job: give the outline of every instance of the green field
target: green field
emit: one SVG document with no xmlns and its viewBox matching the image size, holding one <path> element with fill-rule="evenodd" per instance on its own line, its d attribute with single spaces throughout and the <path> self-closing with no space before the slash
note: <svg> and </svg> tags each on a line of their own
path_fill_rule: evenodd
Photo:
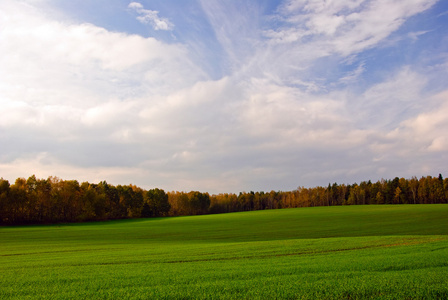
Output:
<svg viewBox="0 0 448 300">
<path fill-rule="evenodd" d="M 275 210 L 200 216 L 116 221 L 95 223 L 41 226 L 9 227 L 0 228 L 0 299 L 222 299 L 279 299 L 448 299 L 448 205 L 386 205 L 378 206 L 323 207 Z"/>
</svg>

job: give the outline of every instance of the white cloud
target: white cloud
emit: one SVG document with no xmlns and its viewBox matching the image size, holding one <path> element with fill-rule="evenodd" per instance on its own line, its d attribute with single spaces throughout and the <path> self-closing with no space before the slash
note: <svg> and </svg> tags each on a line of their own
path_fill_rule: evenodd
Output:
<svg viewBox="0 0 448 300">
<path fill-rule="evenodd" d="M 76 65 L 89 63 L 93 64 L 98 63 L 101 68 L 108 70 L 115 70 L 120 71 L 152 60 L 165 59 L 176 53 L 176 49 L 163 44 L 152 38 L 145 38 L 135 35 L 127 35 L 120 33 L 109 32 L 103 28 L 88 24 L 73 25 L 69 26 L 58 22 L 44 20 L 38 16 L 21 15 L 15 17 L 8 21 L 8 26 L 3 29 L 2 41 L 9 42 L 1 47 L 6 51 L 11 51 L 16 48 L 17 52 L 14 58 L 20 58 L 26 56 L 38 58 L 49 64 L 66 63 L 72 65 Z M 19 62 L 11 61 L 11 65 Z"/>
<path fill-rule="evenodd" d="M 33 148 L 37 148 L 59 159 L 68 166 L 77 162 L 83 165 L 90 163 L 97 165 L 96 159 L 110 165 L 120 164 L 120 155 L 113 161 L 114 154 L 105 160 L 106 155 L 97 154 L 88 147 L 111 151 L 122 151 L 124 156 L 132 149 L 123 150 L 119 143 L 138 143 L 137 138 L 141 137 L 139 112 L 164 101 L 164 97 L 193 83 L 206 78 L 203 72 L 190 61 L 187 49 L 182 45 L 174 44 L 168 45 L 154 39 L 109 31 L 91 24 L 78 24 L 54 21 L 34 7 L 15 1 L 3 1 L 0 7 L 0 102 L 2 106 L 0 117 L 1 143 L 6 146 L 0 150 L 0 159 L 11 161 L 19 158 L 26 149 L 23 144 L 37 144 Z M 136 159 L 141 158 L 141 154 L 133 154 Z"/>
<path fill-rule="evenodd" d="M 417 41 L 421 35 L 423 35 L 431 31 L 418 31 L 416 32 L 412 32 L 408 33 L 408 37 L 414 41 Z"/>
<path fill-rule="evenodd" d="M 128 6 L 128 8 L 135 10 L 139 15 L 137 18 L 137 20 L 144 24 L 151 24 L 154 30 L 163 30 L 168 31 L 173 30 L 174 26 L 168 19 L 164 18 L 160 18 L 158 15 L 158 11 L 149 10 L 144 8 L 142 4 L 137 2 L 131 2 Z"/>
<path fill-rule="evenodd" d="M 140 81 L 150 72 L 160 80 L 167 78 L 182 86 L 187 82 L 193 82 L 204 74 L 189 61 L 187 49 L 181 45 L 167 45 L 153 38 L 148 38 L 109 31 L 91 24 L 67 24 L 50 20 L 37 10 L 13 1 L 6 1 L 2 6 L 0 49 L 2 55 L 0 59 L 2 79 L 0 83 L 0 91 L 4 98 L 28 100 L 37 103 L 59 103 L 62 99 L 78 106 L 83 103 L 87 106 L 92 105 L 92 100 L 107 97 L 111 94 L 119 98 L 128 96 L 142 90 L 146 84 L 151 84 L 152 77 L 146 82 Z M 161 89 L 156 86 L 150 86 L 152 90 Z"/>
<path fill-rule="evenodd" d="M 351 107 L 351 111 L 356 112 L 359 126 L 363 127 L 380 128 L 391 128 L 398 125 L 402 118 L 412 116 L 428 104 L 422 98 L 422 91 L 427 82 L 426 78 L 414 71 L 409 66 L 405 66 L 391 76 L 385 79 L 384 81 L 372 86 L 361 95 L 357 97 L 353 95 L 353 99 L 350 103 Z"/>
<path fill-rule="evenodd" d="M 448 158 L 446 154 L 448 150 L 448 123 L 445 116 L 448 112 L 448 91 L 444 91 L 439 94 L 430 97 L 424 100 L 432 104 L 429 109 L 401 122 L 398 126 L 389 131 L 375 131 L 369 144 L 368 149 L 375 156 L 374 164 L 379 173 L 383 176 L 392 172 L 400 173 L 400 176 L 407 177 L 415 176 L 415 174 L 427 175 L 441 173 L 445 172 L 444 163 Z"/>
<path fill-rule="evenodd" d="M 80 183 L 86 181 L 93 183 L 103 181 L 106 177 L 108 182 L 116 185 L 133 183 L 135 182 L 122 182 L 125 177 L 131 178 L 134 175 L 142 172 L 140 168 L 126 167 L 100 167 L 96 166 L 91 168 L 87 168 L 69 164 L 54 157 L 51 153 L 45 152 L 39 152 L 37 153 L 31 153 L 23 157 L 19 158 L 7 163 L 0 162 L 0 169 L 4 178 L 10 178 L 12 184 L 16 178 L 31 176 L 33 173 L 38 178 L 47 178 L 50 176 L 55 176 L 67 180 L 78 180 Z"/>
<path fill-rule="evenodd" d="M 288 2 L 277 11 L 277 28 L 265 29 L 259 6 L 248 1 L 224 5 L 218 1 L 203 1 L 202 6 L 225 55 L 223 77 L 213 81 L 193 62 L 188 47 L 180 44 L 166 44 L 156 39 L 110 31 L 96 25 L 54 20 L 32 6 L 14 1 L 3 1 L 0 5 L 0 124 L 0 176 L 11 178 L 35 174 L 41 178 L 51 175 L 93 181 L 106 180 L 118 184 L 132 183 L 145 187 L 155 186 L 169 190 L 200 190 L 214 192 L 237 192 L 243 190 L 293 189 L 300 185 L 327 185 L 329 180 L 349 183 L 361 180 L 393 176 L 417 175 L 417 160 L 429 168 L 448 148 L 446 94 L 435 96 L 426 90 L 431 77 L 411 65 L 387 69 L 365 88 L 353 89 L 370 70 L 367 59 L 357 60 L 356 55 L 362 51 L 377 46 L 410 17 L 430 7 L 433 1 L 318 1 L 302 0 Z M 172 24 L 137 2 L 131 2 L 127 8 L 136 12 L 141 20 L 157 27 L 156 19 L 173 29 Z M 351 71 L 339 72 L 331 85 L 315 70 L 320 66 L 331 71 L 340 63 L 347 69 L 349 59 Z"/>
<path fill-rule="evenodd" d="M 434 151 L 448 151 L 448 120 L 446 117 L 448 113 L 448 91 L 445 91 L 434 96 L 429 100 L 436 103 L 436 107 L 426 112 L 424 112 L 415 117 L 402 122 L 401 126 L 393 133 L 395 138 L 405 139 L 410 144 L 416 144 L 420 145 L 420 148 L 415 150 L 423 151 L 427 150 Z"/>
<path fill-rule="evenodd" d="M 438 0 L 413 0 L 412 2 L 405 0 L 390 1 L 382 0 L 327 1 L 293 0 L 286 2 L 279 10 L 281 16 L 286 22 L 286 26 L 279 29 L 276 33 L 268 32 L 268 36 L 279 38 L 284 36 L 289 37 L 293 36 L 297 38 L 281 38 L 282 41 L 288 40 L 292 42 L 299 42 L 304 43 L 302 39 L 308 37 L 316 48 L 323 48 L 330 52 L 344 56 L 348 56 L 375 46 L 400 27 L 409 17 L 429 9 Z"/>
<path fill-rule="evenodd" d="M 339 79 L 339 83 L 348 84 L 356 82 L 359 78 L 365 71 L 365 65 L 364 63 L 360 63 L 356 69 L 348 73 L 343 77 Z"/>
<path fill-rule="evenodd" d="M 131 2 L 128 6 L 128 8 L 131 8 L 137 10 L 142 9 L 144 8 L 142 4 L 137 2 Z"/>
</svg>

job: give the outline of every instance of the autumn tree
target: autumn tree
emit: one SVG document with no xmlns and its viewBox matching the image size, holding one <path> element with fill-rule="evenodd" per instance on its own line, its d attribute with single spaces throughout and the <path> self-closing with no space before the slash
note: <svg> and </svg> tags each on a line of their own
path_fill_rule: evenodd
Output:
<svg viewBox="0 0 448 300">
<path fill-rule="evenodd" d="M 188 194 L 188 198 L 190 211 L 192 215 L 202 214 L 206 214 L 208 211 L 210 204 L 210 197 L 208 193 L 202 193 L 197 191 L 193 191 L 189 193 Z"/>
<path fill-rule="evenodd" d="M 0 177 L 0 224 L 15 224 L 77 222 L 129 218 L 188 215 L 283 208 L 355 204 L 448 203 L 448 181 L 440 173 L 438 177 L 426 176 L 419 179 L 415 177 L 408 179 L 396 177 L 392 180 L 381 179 L 374 183 L 365 181 L 349 185 L 335 183 L 326 187 L 316 187 L 310 188 L 300 187 L 293 191 L 243 192 L 238 195 L 234 193 L 213 195 L 196 191 L 186 192 L 165 192 L 157 188 L 147 191 L 134 185 L 115 186 L 103 181 L 96 184 L 84 182 L 80 185 L 77 180 L 63 180 L 51 176 L 46 179 L 37 179 L 34 174 L 27 179 L 19 178 L 12 184 Z"/>
<path fill-rule="evenodd" d="M 409 187 L 412 194 L 413 205 L 417 203 L 417 195 L 418 190 L 419 182 L 417 178 L 418 177 L 413 176 L 409 181 Z"/>
<path fill-rule="evenodd" d="M 10 210 L 10 220 L 14 223 L 20 224 L 27 222 L 27 213 L 29 209 L 27 205 L 27 200 L 28 202 L 26 191 L 26 180 L 23 178 L 17 178 L 14 184 L 10 188 L 10 204 L 9 202 Z"/>
<path fill-rule="evenodd" d="M 167 215 L 171 207 L 171 206 L 168 200 L 168 196 L 163 189 L 156 188 L 146 191 L 144 199 L 144 203 L 142 211 L 142 217 L 158 217 Z"/>
<path fill-rule="evenodd" d="M 8 217 L 10 216 L 10 210 L 9 212 L 10 206 L 10 196 L 9 198 L 10 190 L 10 186 L 9 181 L 5 180 L 2 178 L 0 178 L 0 224 L 3 223 L 8 223 L 9 221 Z"/>
</svg>

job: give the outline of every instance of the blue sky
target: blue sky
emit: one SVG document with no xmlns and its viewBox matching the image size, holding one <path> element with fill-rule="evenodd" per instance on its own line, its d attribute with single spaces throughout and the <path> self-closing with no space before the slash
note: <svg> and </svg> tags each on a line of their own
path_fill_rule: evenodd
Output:
<svg viewBox="0 0 448 300">
<path fill-rule="evenodd" d="M 448 158 L 448 2 L 433 0 L 339 0 L 232 1 L 196 0 L 174 1 L 72 0 L 5 0 L 0 4 L 0 176 L 11 181 L 34 174 L 42 179 L 50 176 L 94 182 L 105 180 L 113 184 L 134 184 L 146 188 L 158 187 L 167 190 L 221 192 L 292 190 L 300 186 L 326 186 L 329 182 L 348 183 L 387 178 L 445 174 Z"/>
</svg>

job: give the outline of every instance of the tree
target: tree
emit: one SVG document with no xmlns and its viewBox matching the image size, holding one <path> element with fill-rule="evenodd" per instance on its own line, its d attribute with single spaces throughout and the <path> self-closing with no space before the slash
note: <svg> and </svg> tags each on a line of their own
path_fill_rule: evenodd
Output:
<svg viewBox="0 0 448 300">
<path fill-rule="evenodd" d="M 135 186 L 131 185 L 127 186 L 123 186 L 119 185 L 117 189 L 119 195 L 120 203 L 126 210 L 126 216 L 130 218 L 139 218 L 141 215 L 141 211 L 143 207 L 143 190 Z"/>
<path fill-rule="evenodd" d="M 410 189 L 409 186 L 409 181 L 404 178 L 400 178 L 399 183 L 399 187 L 401 191 L 400 198 L 400 202 L 398 202 L 402 204 L 406 204 L 410 203 L 411 195 Z"/>
<path fill-rule="evenodd" d="M 413 200 L 413 204 L 414 204 L 418 203 L 416 201 L 417 197 L 419 182 L 417 178 L 418 177 L 413 176 L 409 181 L 409 185 L 412 195 Z"/>
<path fill-rule="evenodd" d="M 329 183 L 327 188 L 326 189 L 326 205 L 329 206 L 330 206 L 330 200 L 332 197 L 332 191 L 331 184 Z"/>
<path fill-rule="evenodd" d="M 429 184 L 430 178 L 429 176 L 427 177 L 421 177 L 419 181 L 418 190 L 417 194 L 418 192 L 419 203 L 425 203 L 425 204 L 429 203 L 429 199 L 430 199 L 429 195 L 430 191 Z"/>
<path fill-rule="evenodd" d="M 10 220 L 15 224 L 21 224 L 27 222 L 27 212 L 28 208 L 27 203 L 26 184 L 26 180 L 23 178 L 17 178 L 14 184 L 10 188 Z"/>
<path fill-rule="evenodd" d="M 376 203 L 379 204 L 384 204 L 384 197 L 380 191 L 379 191 L 376 196 Z"/>
<path fill-rule="evenodd" d="M 357 205 L 361 204 L 365 204 L 365 189 L 363 189 L 360 185 L 354 184 L 351 188 L 350 190 L 349 197 L 347 201 L 347 204 L 351 205 L 353 204 L 357 204 Z"/>
<path fill-rule="evenodd" d="M 10 190 L 10 186 L 9 181 L 5 180 L 2 178 L 0 178 L 0 224 L 9 222 L 8 216 L 11 214 L 9 213 L 10 207 L 10 200 L 9 196 Z"/>
<path fill-rule="evenodd" d="M 51 192 L 51 185 L 49 179 L 38 179 L 35 183 L 36 186 L 34 190 L 36 194 L 35 212 L 35 216 L 34 221 L 39 223 L 48 222 L 47 220 L 50 208 Z"/>
<path fill-rule="evenodd" d="M 171 206 L 168 200 L 168 196 L 163 189 L 154 188 L 146 192 L 144 198 L 145 202 L 142 211 L 142 217 L 156 217 L 163 216 L 167 215 L 171 208 Z"/>
<path fill-rule="evenodd" d="M 443 178 L 441 174 L 439 174 L 438 178 L 433 178 L 431 192 L 432 198 L 433 203 L 444 203 L 445 197 L 444 186 L 443 182 Z"/>
<path fill-rule="evenodd" d="M 210 197 L 208 193 L 203 193 L 196 191 L 191 191 L 188 195 L 188 202 L 189 206 L 190 214 L 195 215 L 200 214 L 204 214 L 208 213 L 208 210 L 210 206 Z"/>
<path fill-rule="evenodd" d="M 92 185 L 87 182 L 83 182 L 80 187 L 82 195 L 81 200 L 80 198 L 82 209 L 77 219 L 80 221 L 97 220 L 97 211 L 96 207 L 97 201 L 97 194 L 95 189 L 95 185 Z M 101 210 L 100 213 L 101 216 Z"/>
<path fill-rule="evenodd" d="M 157 188 L 147 191 L 133 185 L 115 187 L 104 181 L 94 185 L 84 181 L 81 185 L 75 180 L 63 180 L 51 176 L 46 179 L 37 179 L 34 174 L 27 179 L 17 178 L 14 184 L 10 185 L 8 181 L 0 177 L 0 224 L 14 224 L 76 222 L 113 219 L 206 214 L 252 210 L 333 205 L 357 204 L 448 203 L 448 179 L 439 174 L 438 177 L 425 176 L 418 180 L 415 176 L 410 179 L 396 177 L 392 180 L 382 179 L 373 184 L 369 181 L 351 185 L 328 184 L 327 188 L 318 186 L 312 188 L 298 187 L 295 191 L 283 192 L 252 192 L 247 193 L 210 195 L 196 191 L 186 192 L 165 192 Z"/>
<path fill-rule="evenodd" d="M 148 203 L 146 202 L 144 202 L 141 213 L 141 217 L 144 218 L 148 218 L 153 216 L 153 212 L 150 207 Z"/>
<path fill-rule="evenodd" d="M 394 198 L 394 202 L 392 203 L 397 204 L 401 203 L 400 202 L 400 199 L 402 191 L 401 191 L 400 187 L 396 187 Z"/>
</svg>

